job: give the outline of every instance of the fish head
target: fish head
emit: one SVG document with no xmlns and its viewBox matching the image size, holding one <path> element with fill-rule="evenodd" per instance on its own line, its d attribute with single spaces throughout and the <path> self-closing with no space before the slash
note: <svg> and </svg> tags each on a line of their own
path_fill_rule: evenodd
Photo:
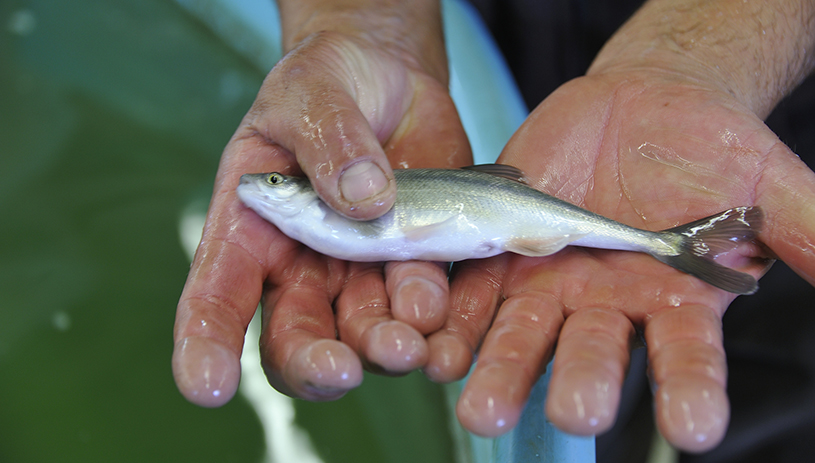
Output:
<svg viewBox="0 0 815 463">
<path fill-rule="evenodd" d="M 273 173 L 245 174 L 241 176 L 240 183 L 236 190 L 239 197 L 244 204 L 266 219 L 275 222 L 275 218 L 292 216 L 300 212 L 317 199 L 317 195 L 306 178 L 289 176 L 274 172 Z"/>
</svg>

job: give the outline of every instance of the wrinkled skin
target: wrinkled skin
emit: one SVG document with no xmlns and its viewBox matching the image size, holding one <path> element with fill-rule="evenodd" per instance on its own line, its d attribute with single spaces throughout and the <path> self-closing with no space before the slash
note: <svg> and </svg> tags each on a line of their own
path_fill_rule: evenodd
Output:
<svg viewBox="0 0 815 463">
<path fill-rule="evenodd" d="M 203 406 L 221 406 L 234 396 L 240 376 L 239 360 L 246 328 L 261 300 L 263 325 L 260 346 L 264 367 L 272 386 L 287 394 L 312 400 L 334 400 L 362 382 L 362 362 L 375 371 L 399 375 L 424 366 L 429 352 L 423 333 L 435 332 L 444 322 L 449 306 L 446 266 L 427 262 L 352 264 L 323 256 L 286 237 L 239 202 L 235 192 L 241 173 L 274 171 L 301 175 L 301 169 L 324 185 L 335 185 L 321 190 L 334 207 L 350 216 L 383 214 L 391 206 L 395 187 L 390 166 L 454 167 L 471 164 L 469 146 L 446 86 L 422 71 L 404 55 L 338 33 L 324 33 L 308 38 L 284 58 L 267 77 L 253 106 L 226 147 L 220 165 L 204 231 L 177 312 L 173 369 L 178 388 L 190 401 Z M 336 186 L 343 174 L 354 176 L 345 189 Z"/>
<path fill-rule="evenodd" d="M 545 413 L 561 429 L 580 434 L 600 433 L 613 423 L 632 342 L 640 332 L 647 343 L 659 428 L 671 443 L 690 452 L 708 450 L 722 438 L 729 416 L 720 318 L 733 297 L 640 254 L 570 248 L 549 258 L 527 258 L 511 255 L 456 264 L 449 289 L 444 265 L 418 262 L 378 264 L 349 263 L 321 256 L 292 241 L 239 203 L 234 191 L 241 173 L 276 171 L 308 175 L 325 201 L 342 213 L 353 218 L 374 218 L 391 207 L 394 189 L 391 167 L 449 167 L 470 164 L 469 148 L 446 88 L 446 77 L 427 72 L 410 56 L 355 36 L 327 33 L 309 36 L 268 75 L 255 104 L 224 151 L 204 234 L 179 304 L 175 331 L 174 374 L 180 390 L 192 403 L 220 406 L 234 396 L 240 373 L 239 358 L 245 330 L 259 301 L 263 303 L 262 361 L 271 384 L 283 393 L 312 400 L 336 399 L 361 382 L 362 366 L 391 375 L 422 368 L 432 380 L 447 382 L 465 376 L 478 350 L 478 364 L 460 399 L 457 412 L 462 423 L 475 433 L 491 436 L 506 432 L 516 423 L 530 389 L 558 345 Z M 641 228 L 664 229 L 735 206 L 760 205 L 768 216 L 759 240 L 811 282 L 815 281 L 815 263 L 811 257 L 815 240 L 814 175 L 743 105 L 715 87 L 677 75 L 639 69 L 594 75 L 567 83 L 539 106 L 505 148 L 500 161 L 524 169 L 534 187 L 615 219 Z M 743 247 L 726 262 L 758 276 L 766 269 L 762 248 Z"/>
<path fill-rule="evenodd" d="M 426 371 L 439 381 L 462 376 L 497 305 L 501 305 L 478 353 L 478 364 L 458 403 L 457 414 L 464 426 L 481 435 L 495 436 L 509 430 L 517 421 L 531 388 L 552 355 L 556 354 L 545 409 L 550 421 L 567 432 L 586 435 L 604 432 L 614 424 L 632 343 L 640 332 L 647 343 L 650 379 L 655 390 L 656 421 L 667 441 L 684 450 L 697 452 L 712 448 L 723 438 L 729 418 L 721 319 L 733 296 L 642 254 L 569 248 L 555 255 L 538 259 L 506 254 L 488 260 L 459 263 L 452 284 L 453 312 L 444 328 L 430 337 L 431 355 Z M 759 239 L 812 283 L 815 269 L 811 256 L 815 246 L 815 175 L 748 109 L 722 93 L 683 82 L 680 78 L 653 70 L 593 75 L 571 81 L 552 94 L 532 114 L 507 145 L 499 161 L 523 168 L 534 187 L 635 227 L 660 231 L 734 206 L 759 205 L 766 212 L 766 223 Z M 760 277 L 771 262 L 761 248 L 749 244 L 722 258 L 724 263 Z M 434 344 L 456 345 L 461 354 L 457 368 L 437 368 L 450 360 L 435 356 Z"/>
</svg>

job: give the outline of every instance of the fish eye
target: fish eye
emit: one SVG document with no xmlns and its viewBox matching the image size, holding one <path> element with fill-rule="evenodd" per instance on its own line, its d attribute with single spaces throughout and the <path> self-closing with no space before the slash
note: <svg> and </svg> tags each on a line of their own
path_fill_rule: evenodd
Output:
<svg viewBox="0 0 815 463">
<path fill-rule="evenodd" d="M 272 173 L 267 176 L 266 180 L 268 184 L 272 185 L 276 185 L 282 183 L 284 179 L 282 175 L 278 173 Z"/>
</svg>

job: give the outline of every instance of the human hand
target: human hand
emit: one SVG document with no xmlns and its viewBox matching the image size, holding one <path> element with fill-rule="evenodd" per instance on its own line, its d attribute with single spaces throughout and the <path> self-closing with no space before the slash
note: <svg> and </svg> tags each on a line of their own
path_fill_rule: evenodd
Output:
<svg viewBox="0 0 815 463">
<path fill-rule="evenodd" d="M 463 262 L 454 271 L 451 293 L 454 310 L 443 330 L 429 338 L 430 343 L 459 341 L 461 352 L 474 351 L 486 327 L 473 320 L 491 319 L 498 300 L 504 299 L 481 346 L 477 366 L 463 392 L 456 410 L 464 426 L 479 434 L 497 435 L 511 428 L 517 420 L 531 388 L 558 344 L 546 408 L 549 418 L 564 431 L 580 434 L 601 433 L 613 424 L 633 339 L 642 332 L 648 348 L 658 426 L 669 441 L 684 450 L 701 451 L 718 444 L 727 426 L 729 407 L 725 392 L 726 368 L 721 336 L 721 316 L 734 297 L 641 254 L 569 248 L 552 256 L 537 259 L 505 254 L 489 260 Z M 585 77 L 566 84 L 538 107 L 506 147 L 500 162 L 522 167 L 534 187 L 630 225 L 658 231 L 738 205 L 762 205 L 766 214 L 766 226 L 759 239 L 810 282 L 815 281 L 815 262 L 802 252 L 815 240 L 815 176 L 754 114 L 728 96 L 676 81 L 670 76 L 642 72 Z M 727 264 L 759 276 L 766 266 L 758 249 L 749 247 L 727 257 Z M 452 370 L 431 353 L 428 372 Z"/>
<path fill-rule="evenodd" d="M 747 6 L 730 0 L 711 2 L 650 0 L 606 45 L 586 77 L 563 85 L 537 108 L 509 143 L 499 161 L 522 168 L 534 187 L 619 221 L 652 231 L 672 227 L 734 206 L 759 205 L 766 211 L 765 228 L 758 237 L 765 247 L 745 246 L 722 257 L 721 262 L 759 277 L 767 267 L 766 250 L 783 259 L 810 283 L 815 282 L 815 261 L 810 258 L 815 230 L 815 176 L 760 120 L 812 67 L 811 53 L 801 56 L 814 39 L 806 21 L 812 4 L 781 0 Z M 474 351 L 480 346 L 478 362 L 458 402 L 457 413 L 464 426 L 476 433 L 491 436 L 507 432 L 516 422 L 531 388 L 557 347 L 545 410 L 550 419 L 564 431 L 580 434 L 600 433 L 612 426 L 633 340 L 641 333 L 647 344 L 658 426 L 669 442 L 686 451 L 705 451 L 722 440 L 730 411 L 725 391 L 726 367 L 722 345 L 721 317 L 733 296 L 639 254 L 569 248 L 553 256 L 532 259 L 509 254 L 454 266 L 451 287 L 452 311 L 443 329 L 428 338 L 431 354 L 426 370 L 433 379 L 448 381 L 465 375 Z M 446 345 L 446 356 L 435 356 L 433 345 Z M 779 26 L 768 31 L 762 24 Z"/>
<path fill-rule="evenodd" d="M 385 20 L 372 14 L 359 15 L 331 10 L 328 23 L 309 13 L 307 22 L 297 22 L 305 2 L 295 2 L 287 9 L 281 4 L 285 32 L 295 48 L 269 73 L 256 100 L 223 153 L 203 235 L 179 303 L 175 328 L 174 375 L 180 391 L 192 402 L 206 406 L 220 406 L 234 395 L 240 375 L 239 359 L 246 327 L 262 301 L 261 357 L 270 383 L 283 393 L 316 401 L 338 398 L 361 382 L 361 359 L 370 368 L 397 375 L 424 365 L 429 351 L 422 335 L 442 325 L 448 308 L 446 268 L 433 263 L 350 263 L 324 257 L 289 239 L 240 203 L 234 191 L 242 174 L 249 172 L 306 173 L 325 201 L 344 214 L 356 218 L 373 218 L 388 210 L 394 199 L 395 185 L 390 167 L 448 167 L 469 164 L 469 146 L 446 88 L 446 67 L 426 61 L 426 56 L 444 57 L 443 48 L 416 58 L 411 40 L 402 42 L 377 32 L 381 21 L 411 22 L 402 16 Z M 410 30 L 425 40 L 428 18 L 424 15 L 421 26 Z M 324 24 L 342 25 L 341 30 L 325 32 Z M 405 32 L 386 29 L 396 37 L 413 37 Z M 309 27 L 323 32 L 308 35 Z M 440 24 L 436 41 L 441 47 Z"/>
</svg>

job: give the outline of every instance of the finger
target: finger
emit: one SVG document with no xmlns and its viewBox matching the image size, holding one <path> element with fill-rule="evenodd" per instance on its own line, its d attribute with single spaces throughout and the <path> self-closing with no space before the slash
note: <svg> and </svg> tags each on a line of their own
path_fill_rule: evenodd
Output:
<svg viewBox="0 0 815 463">
<path fill-rule="evenodd" d="M 336 288 L 331 288 L 332 273 L 338 270 L 324 264 L 323 257 L 309 250 L 304 249 L 286 272 L 286 279 L 266 296 L 263 313 L 263 328 L 260 341 L 264 368 L 271 384 L 280 391 L 289 395 L 310 400 L 335 400 L 362 383 L 362 366 L 358 357 L 349 347 L 337 340 L 333 309 L 331 305 Z M 334 266 L 342 266 L 342 262 L 332 261 Z"/>
<path fill-rule="evenodd" d="M 288 153 L 254 133 L 240 128 L 225 149 L 219 169 L 205 227 L 178 305 L 174 334 L 175 344 L 172 363 L 175 381 L 181 393 L 191 402 L 204 406 L 219 406 L 229 401 L 236 391 L 240 377 L 240 358 L 245 331 L 260 302 L 263 287 L 269 268 L 281 269 L 299 245 L 281 234 L 274 227 L 241 204 L 235 192 L 241 173 L 264 171 L 288 171 L 292 160 Z"/>
<path fill-rule="evenodd" d="M 455 265 L 451 274 L 450 303 L 450 311 L 442 328 L 428 337 L 429 357 L 423 372 L 433 381 L 445 383 L 463 378 L 470 370 L 475 353 L 489 327 L 501 296 L 501 282 L 506 271 L 507 261 L 506 256 L 499 256 L 495 258 L 462 262 Z"/>
<path fill-rule="evenodd" d="M 758 236 L 776 255 L 810 283 L 815 285 L 815 259 L 810 258 L 815 250 L 815 173 L 784 145 L 776 139 L 774 145 L 770 148 L 758 182 L 756 203 L 762 206 L 765 214 L 765 230 Z"/>
<path fill-rule="evenodd" d="M 268 76 L 250 113 L 249 123 L 263 135 L 296 154 L 298 163 L 322 199 L 341 214 L 357 219 L 374 219 L 389 210 L 395 199 L 395 184 L 392 171 L 381 145 L 393 132 L 409 105 L 410 96 L 404 69 L 389 61 L 384 67 L 373 61 L 385 58 L 369 50 L 362 50 L 347 40 L 343 41 L 335 34 L 321 34 L 309 39 L 278 63 Z"/>
<path fill-rule="evenodd" d="M 449 308 L 449 291 L 446 268 L 447 264 L 428 262 L 410 261 L 408 262 L 390 262 L 385 265 L 385 278 L 387 292 L 390 300 L 391 314 L 393 318 L 409 325 L 422 334 L 428 334 L 437 330 L 441 327 L 446 319 Z"/>
<path fill-rule="evenodd" d="M 532 388 L 548 362 L 563 319 L 561 305 L 550 296 L 542 293 L 528 292 L 507 299 L 501 306 L 481 348 L 476 367 L 469 378 L 459 399 L 456 410 L 458 418 L 465 428 L 478 435 L 492 437 L 505 433 L 516 425 Z"/>
<path fill-rule="evenodd" d="M 545 408 L 548 417 L 557 427 L 569 433 L 581 435 L 594 435 L 608 430 L 614 423 L 619 403 L 621 386 L 628 366 L 630 345 L 634 335 L 634 328 L 626 316 L 616 310 L 601 308 L 582 308 L 569 316 L 564 324 L 558 341 Z"/>
<path fill-rule="evenodd" d="M 193 403 L 211 407 L 222 405 L 231 399 L 236 390 L 240 376 L 240 358 L 245 330 L 259 302 L 264 272 L 257 260 L 251 255 L 252 251 L 242 246 L 235 235 L 222 235 L 215 226 L 206 234 L 197 251 L 183 292 L 178 305 L 174 334 L 175 344 L 172 363 L 175 380 L 182 394 Z M 271 243 L 264 236 L 255 235 L 256 243 Z M 241 227 L 237 221 L 235 230 L 239 236 Z M 243 229 L 253 237 L 250 227 Z"/>
<path fill-rule="evenodd" d="M 688 305 L 659 311 L 646 323 L 645 337 L 648 348 L 651 374 L 655 389 L 655 403 L 657 424 L 661 432 L 669 442 L 680 449 L 690 452 L 703 452 L 716 446 L 724 436 L 729 420 L 729 404 L 726 393 L 727 368 L 722 341 L 720 316 L 708 308 L 698 305 Z"/>
<path fill-rule="evenodd" d="M 174 377 L 179 390 L 188 400 L 201 406 L 214 407 L 223 405 L 234 396 L 240 377 L 240 356 L 242 349 L 244 333 L 260 298 L 259 289 L 262 285 L 261 273 L 256 264 L 241 251 L 235 252 L 235 245 L 228 242 L 204 242 L 197 255 L 186 286 L 178 305 L 174 335 L 175 345 L 172 362 Z M 235 285 L 231 286 L 221 283 L 227 281 Z"/>
<path fill-rule="evenodd" d="M 426 363 L 428 352 L 427 344 L 422 334 L 404 322 L 393 319 L 383 277 L 382 264 L 350 263 L 348 278 L 336 303 L 336 314 L 338 331 L 341 340 L 362 357 L 367 367 L 375 372 L 393 374 L 403 374 L 421 367 Z"/>
<path fill-rule="evenodd" d="M 245 330 L 258 305 L 266 272 L 264 262 L 269 253 L 284 256 L 295 247 L 294 243 L 281 235 L 270 225 L 241 205 L 235 193 L 239 175 L 257 166 L 283 169 L 288 161 L 286 154 L 251 137 L 241 138 L 238 133 L 225 150 L 202 238 L 193 260 L 188 278 L 178 304 L 174 333 L 175 345 L 172 362 L 175 381 L 181 393 L 191 402 L 204 406 L 219 406 L 229 401 L 235 393 L 240 377 L 240 358 Z"/>
</svg>

